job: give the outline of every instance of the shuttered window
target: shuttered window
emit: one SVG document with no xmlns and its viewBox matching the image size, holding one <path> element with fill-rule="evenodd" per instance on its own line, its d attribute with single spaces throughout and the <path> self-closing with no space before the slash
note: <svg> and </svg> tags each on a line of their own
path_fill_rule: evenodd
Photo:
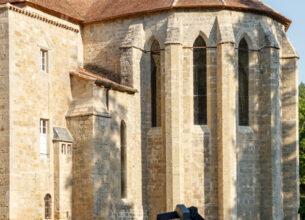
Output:
<svg viewBox="0 0 305 220">
<path fill-rule="evenodd" d="M 47 146 L 48 146 L 47 142 L 48 132 L 48 120 L 42 119 L 40 121 L 40 154 L 42 157 L 47 156 L 48 152 Z"/>
</svg>

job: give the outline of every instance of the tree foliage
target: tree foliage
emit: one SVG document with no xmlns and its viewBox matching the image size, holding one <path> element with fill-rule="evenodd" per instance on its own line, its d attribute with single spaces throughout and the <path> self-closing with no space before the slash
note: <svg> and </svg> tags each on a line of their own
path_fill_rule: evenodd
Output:
<svg viewBox="0 0 305 220">
<path fill-rule="evenodd" d="M 304 186 L 305 184 L 305 84 L 303 83 L 302 82 L 299 86 L 299 153 L 300 173 L 300 184 Z"/>
</svg>

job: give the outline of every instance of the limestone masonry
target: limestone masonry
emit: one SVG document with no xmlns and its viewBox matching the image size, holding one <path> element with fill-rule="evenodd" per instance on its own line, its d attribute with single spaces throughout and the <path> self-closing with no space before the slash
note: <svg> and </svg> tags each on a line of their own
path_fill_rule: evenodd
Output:
<svg viewBox="0 0 305 220">
<path fill-rule="evenodd" d="M 0 220 L 40 220 L 45 219 L 64 220 L 155 220 L 157 214 L 173 210 L 178 203 L 198 207 L 199 213 L 208 220 L 296 220 L 299 205 L 298 124 L 298 56 L 285 33 L 291 21 L 258 0 L 241 1 L 237 0 L 216 1 L 156 0 L 104 0 L 69 0 L 65 1 L 51 0 L 0 0 L 0 191 Z"/>
</svg>

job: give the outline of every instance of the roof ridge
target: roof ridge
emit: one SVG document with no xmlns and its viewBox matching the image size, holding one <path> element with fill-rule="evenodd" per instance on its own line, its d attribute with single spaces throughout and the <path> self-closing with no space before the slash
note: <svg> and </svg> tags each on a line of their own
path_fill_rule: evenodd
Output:
<svg viewBox="0 0 305 220">
<path fill-rule="evenodd" d="M 81 15 L 78 11 L 74 9 L 74 6 L 73 8 L 67 0 L 64 0 L 69 7 L 77 14 L 82 18 L 85 19 L 84 16 Z M 28 0 L 24 0 L 26 1 Z"/>
</svg>

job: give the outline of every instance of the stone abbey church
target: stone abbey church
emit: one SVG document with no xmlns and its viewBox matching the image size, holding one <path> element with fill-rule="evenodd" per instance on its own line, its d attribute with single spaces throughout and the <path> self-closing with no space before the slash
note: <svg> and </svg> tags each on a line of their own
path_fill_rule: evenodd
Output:
<svg viewBox="0 0 305 220">
<path fill-rule="evenodd" d="M 291 21 L 259 0 L 0 0 L 0 199 L 0 220 L 155 220 L 157 214 L 173 210 L 178 203 L 198 207 L 199 213 L 208 220 L 296 220 L 299 205 L 298 174 L 298 90 L 298 56 L 286 35 Z"/>
</svg>

